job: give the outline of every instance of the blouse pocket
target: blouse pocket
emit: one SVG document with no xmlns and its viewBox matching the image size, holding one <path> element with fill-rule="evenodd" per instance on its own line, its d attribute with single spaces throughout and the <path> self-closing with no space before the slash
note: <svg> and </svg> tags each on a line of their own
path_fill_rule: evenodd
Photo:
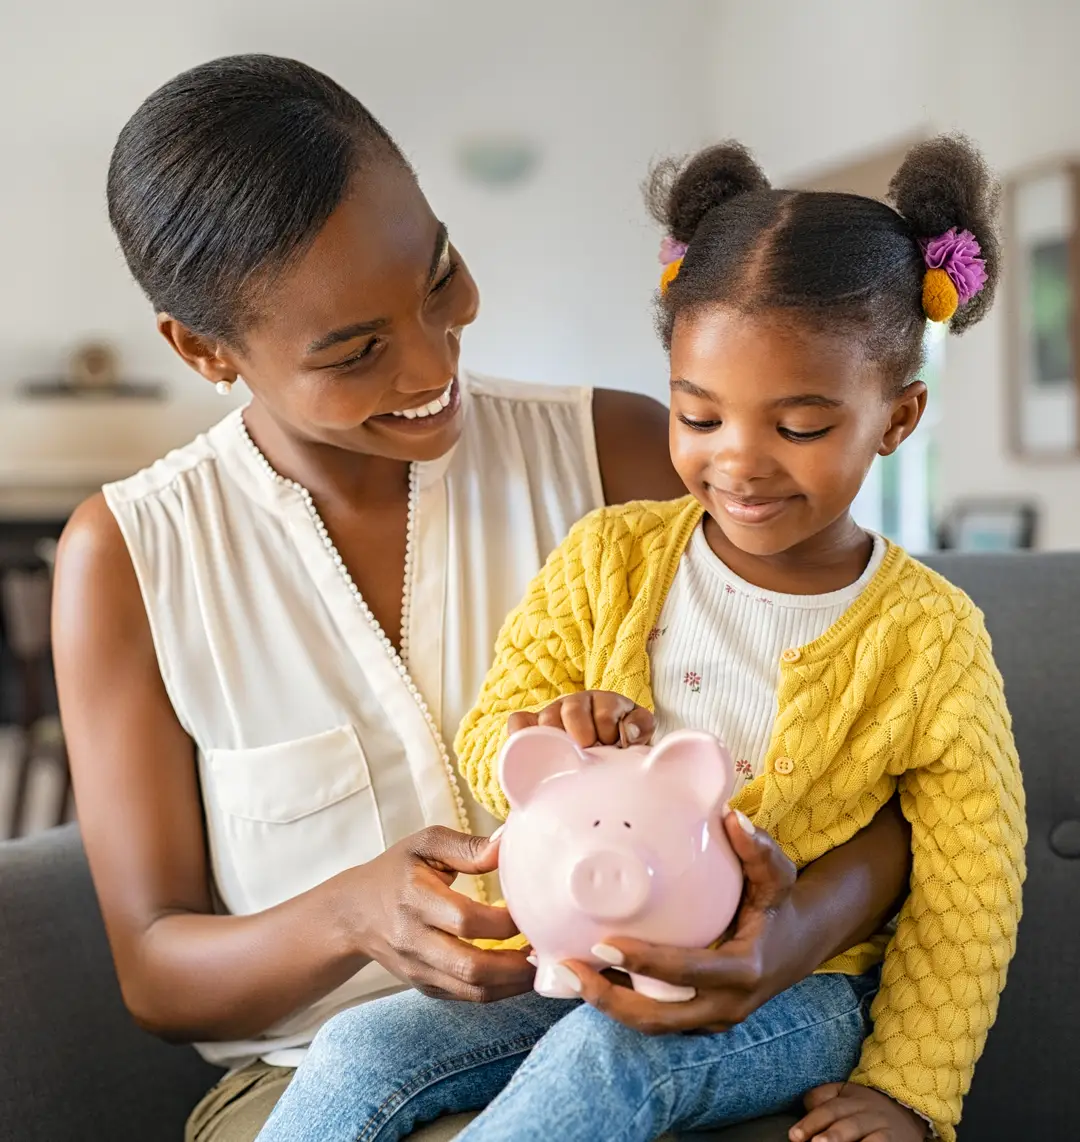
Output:
<svg viewBox="0 0 1080 1142">
<path fill-rule="evenodd" d="M 348 868 L 369 861 L 384 850 L 384 840 L 366 759 L 355 729 L 350 725 L 291 741 L 246 750 L 209 750 L 205 755 L 203 778 L 209 837 L 216 882 L 224 905 L 238 915 L 265 909 L 305 891 Z"/>
</svg>

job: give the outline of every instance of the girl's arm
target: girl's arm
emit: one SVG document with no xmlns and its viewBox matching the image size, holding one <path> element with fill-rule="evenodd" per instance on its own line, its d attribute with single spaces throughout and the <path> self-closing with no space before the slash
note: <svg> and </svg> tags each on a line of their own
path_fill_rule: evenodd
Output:
<svg viewBox="0 0 1080 1142">
<path fill-rule="evenodd" d="M 462 944 L 456 934 L 505 938 L 514 932 L 504 909 L 487 909 L 450 890 L 448 868 L 474 872 L 495 862 L 485 839 L 428 829 L 370 862 L 266 911 L 248 916 L 215 915 L 193 742 L 179 724 L 163 685 L 137 581 L 121 533 L 100 495 L 77 510 L 63 537 L 58 554 L 53 624 L 56 673 L 82 831 L 125 1002 L 139 1024 L 169 1039 L 245 1039 L 340 986 L 373 957 L 420 986 L 467 998 L 492 998 L 528 989 L 532 974 L 523 956 L 482 952 Z M 393 933 L 398 946 L 391 947 L 383 933 Z"/>
</svg>

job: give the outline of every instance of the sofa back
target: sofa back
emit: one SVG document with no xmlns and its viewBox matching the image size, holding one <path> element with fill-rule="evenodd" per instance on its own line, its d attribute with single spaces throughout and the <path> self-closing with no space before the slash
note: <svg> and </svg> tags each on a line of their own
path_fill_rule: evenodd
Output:
<svg viewBox="0 0 1080 1142">
<path fill-rule="evenodd" d="M 1080 1029 L 1080 554 L 965 555 L 948 553 L 926 560 L 972 597 L 984 612 L 1005 686 L 1026 787 L 1029 833 L 1028 872 L 1017 954 L 985 1052 L 978 1065 L 959 1133 L 960 1142 L 993 1142 L 1001 1138 L 1073 1138 L 1080 1109 L 1080 1086 L 1076 1078 Z"/>
</svg>

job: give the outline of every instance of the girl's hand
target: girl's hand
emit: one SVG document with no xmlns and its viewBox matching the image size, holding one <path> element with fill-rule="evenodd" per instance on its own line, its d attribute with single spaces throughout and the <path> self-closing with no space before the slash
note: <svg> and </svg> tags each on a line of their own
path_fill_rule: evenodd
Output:
<svg viewBox="0 0 1080 1142">
<path fill-rule="evenodd" d="M 582 998 L 616 1020 L 650 1035 L 690 1031 L 723 1031 L 741 1022 L 769 999 L 805 977 L 819 965 L 803 963 L 797 918 L 789 900 L 796 878 L 795 866 L 766 832 L 755 829 L 744 815 L 731 811 L 724 820 L 724 829 L 744 868 L 745 880 L 743 899 L 729 939 L 718 948 L 701 950 L 658 946 L 626 939 L 613 939 L 604 945 L 612 966 L 696 990 L 695 998 L 682 1002 L 658 1002 L 611 981 L 580 962 L 566 964 L 580 982 Z"/>
<path fill-rule="evenodd" d="M 927 1123 L 916 1114 L 879 1091 L 854 1084 L 828 1084 L 808 1092 L 804 1103 L 810 1112 L 789 1132 L 790 1142 L 921 1142 L 930 1136 Z"/>
<path fill-rule="evenodd" d="M 586 691 L 563 696 L 538 713 L 514 713 L 508 721 L 510 735 L 536 725 L 563 730 L 583 749 L 599 745 L 644 745 L 650 742 L 655 726 L 654 714 L 619 694 L 602 691 Z"/>
</svg>

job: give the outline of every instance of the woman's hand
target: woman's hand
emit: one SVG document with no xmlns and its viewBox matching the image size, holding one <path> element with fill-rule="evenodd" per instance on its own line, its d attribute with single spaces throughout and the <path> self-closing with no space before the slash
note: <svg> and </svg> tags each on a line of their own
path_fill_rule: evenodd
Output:
<svg viewBox="0 0 1080 1142">
<path fill-rule="evenodd" d="M 518 932 L 506 909 L 483 905 L 450 888 L 458 874 L 484 874 L 497 866 L 497 846 L 486 839 L 434 826 L 405 839 L 365 865 L 336 877 L 345 893 L 342 902 L 359 929 L 356 937 L 365 953 L 402 980 L 431 996 L 485 1002 L 506 998 L 527 991 L 532 985 L 534 973 L 524 951 L 482 950 L 465 941 L 477 939 L 508 939 Z"/>
<path fill-rule="evenodd" d="M 584 691 L 559 698 L 538 713 L 514 713 L 508 721 L 511 736 L 523 729 L 537 725 L 563 730 L 583 749 L 599 745 L 642 745 L 650 742 L 655 726 L 654 714 L 619 694 L 605 691 Z"/>
<path fill-rule="evenodd" d="M 796 881 L 796 868 L 766 832 L 754 829 L 747 817 L 733 811 L 723 820 L 726 833 L 743 866 L 745 877 L 744 896 L 729 939 L 718 948 L 700 950 L 658 946 L 625 939 L 613 939 L 603 947 L 612 966 L 696 990 L 695 998 L 684 1002 L 657 1002 L 612 981 L 578 961 L 566 964 L 580 981 L 582 998 L 613 1018 L 648 1035 L 690 1031 L 723 1031 L 743 1021 L 757 1008 L 819 966 L 806 963 L 799 944 L 797 917 L 791 905 L 791 893 Z"/>
<path fill-rule="evenodd" d="M 927 1123 L 916 1114 L 879 1091 L 854 1084 L 827 1084 L 812 1091 L 805 1097 L 805 1105 L 810 1112 L 788 1132 L 791 1142 L 921 1142 L 930 1136 Z"/>
</svg>

